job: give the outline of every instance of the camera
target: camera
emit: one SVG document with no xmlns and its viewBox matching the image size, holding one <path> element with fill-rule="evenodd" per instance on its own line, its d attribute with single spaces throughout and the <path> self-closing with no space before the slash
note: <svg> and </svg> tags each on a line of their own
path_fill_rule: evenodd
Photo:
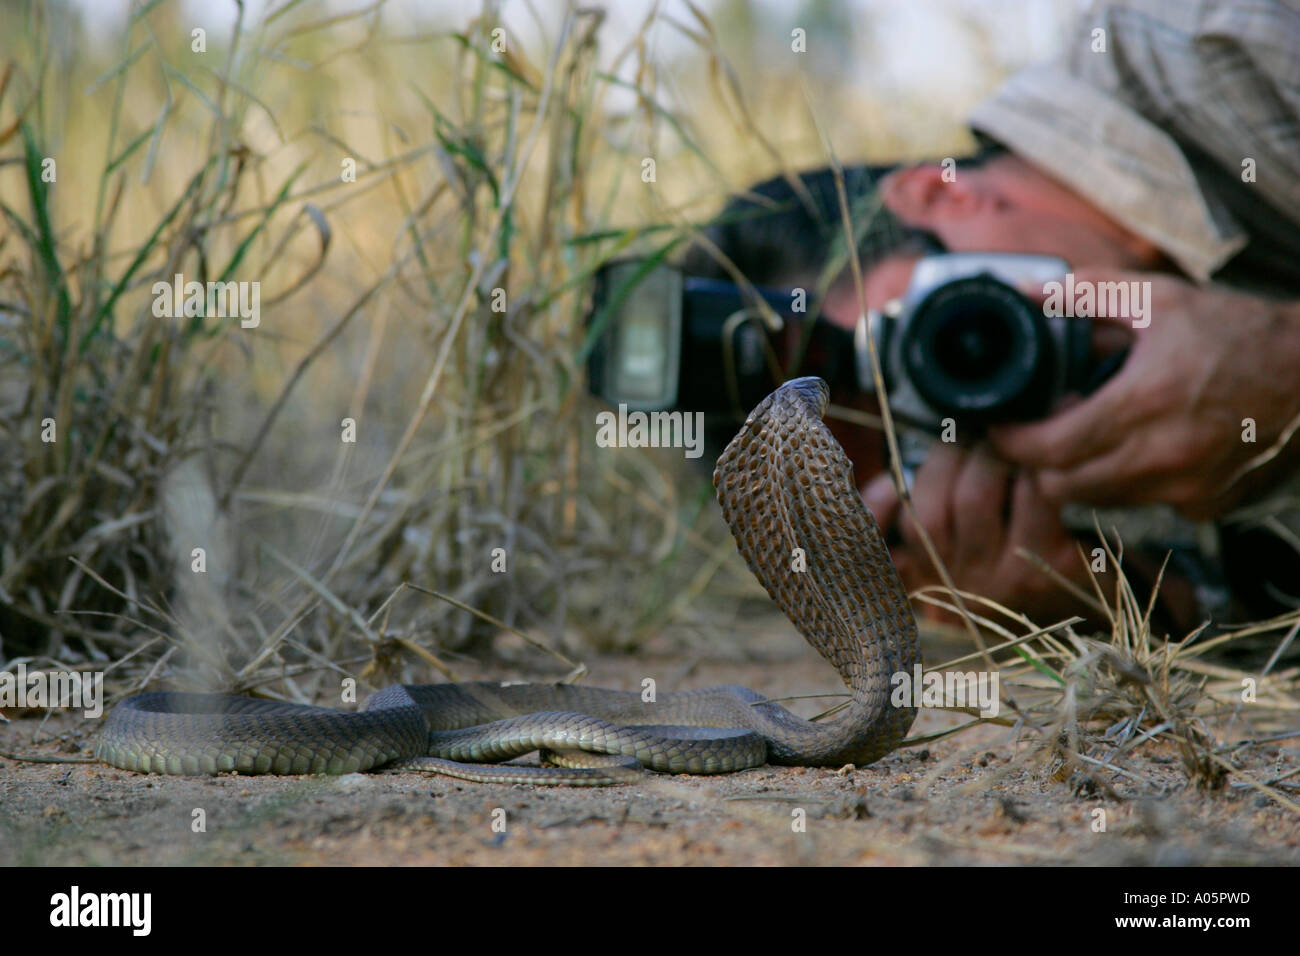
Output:
<svg viewBox="0 0 1300 956">
<path fill-rule="evenodd" d="M 809 321 L 806 290 L 741 287 L 725 281 L 685 275 L 679 268 L 653 260 L 624 259 L 608 263 L 596 274 L 592 309 L 588 318 L 586 348 L 590 392 L 611 404 L 643 411 L 678 409 L 703 412 L 717 422 L 742 421 L 749 410 L 786 379 L 799 374 L 816 374 L 833 385 L 857 386 L 852 333 L 824 321 Z"/>
<path fill-rule="evenodd" d="M 1088 319 L 1048 315 L 1017 288 L 1023 285 L 1039 286 L 1065 276 L 1069 265 L 1057 257 L 1009 253 L 945 253 L 919 258 L 904 296 L 862 317 L 852 332 L 795 308 L 807 304 L 804 289 L 745 288 L 728 282 L 684 275 L 679 269 L 653 259 L 626 259 L 609 263 L 597 273 L 586 343 L 590 390 L 605 401 L 644 411 L 683 409 L 738 421 L 778 384 L 795 375 L 816 375 L 844 395 L 875 393 L 868 341 L 874 339 L 891 408 L 901 423 L 939 436 L 948 418 L 970 433 L 999 422 L 1033 420 L 1047 416 L 1067 393 L 1089 394 L 1123 363 L 1123 352 L 1098 364 L 1092 357 L 1092 325 Z"/>
<path fill-rule="evenodd" d="M 892 411 L 904 423 L 938 434 L 946 418 L 976 433 L 991 424 L 1046 418 L 1066 394 L 1086 394 L 1096 389 L 1124 361 L 1121 353 L 1099 363 L 1093 359 L 1091 324 L 1087 319 L 1045 315 L 1042 308 L 1019 291 L 1017 286 L 1040 286 L 1063 277 L 1068 270 L 1066 261 L 1050 256 L 1004 253 L 947 253 L 918 259 L 905 295 L 859 319 L 854 348 L 860 382 L 865 386 L 872 380 L 867 338 L 874 338 Z"/>
</svg>

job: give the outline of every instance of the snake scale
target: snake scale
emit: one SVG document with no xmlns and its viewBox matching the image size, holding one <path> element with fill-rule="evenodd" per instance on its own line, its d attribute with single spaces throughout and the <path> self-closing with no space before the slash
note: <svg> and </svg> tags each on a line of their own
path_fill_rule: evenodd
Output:
<svg viewBox="0 0 1300 956">
<path fill-rule="evenodd" d="M 380 768 L 433 771 L 472 780 L 541 784 L 600 785 L 627 781 L 644 770 L 705 774 L 733 772 L 768 763 L 807 766 L 867 765 L 898 747 L 915 719 L 915 709 L 890 704 L 891 674 L 911 671 L 919 659 L 915 625 L 907 595 L 878 528 L 855 488 L 851 463 L 822 420 L 830 394 L 819 378 L 798 378 L 779 387 L 755 408 L 717 462 L 714 480 L 723 515 L 750 570 L 809 643 L 834 667 L 852 695 L 838 716 L 821 722 L 806 721 L 748 688 L 731 686 L 664 694 L 646 703 L 640 693 L 555 684 L 459 683 L 391 686 L 376 693 L 356 712 L 222 695 L 161 692 L 128 697 L 109 713 L 95 752 L 101 761 L 130 771 L 178 774 L 245 773 L 346 773 Z M 539 750 L 543 767 L 500 763 Z"/>
</svg>

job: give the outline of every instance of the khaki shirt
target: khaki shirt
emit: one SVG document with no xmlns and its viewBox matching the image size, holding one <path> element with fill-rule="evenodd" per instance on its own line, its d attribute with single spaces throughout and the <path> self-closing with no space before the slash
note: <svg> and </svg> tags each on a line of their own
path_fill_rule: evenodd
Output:
<svg viewBox="0 0 1300 956">
<path fill-rule="evenodd" d="M 1013 76 L 969 117 L 970 125 L 1060 180 L 1127 227 L 1160 247 L 1190 278 L 1286 299 L 1300 299 L 1300 0 L 1097 0 L 1079 21 L 1059 62 L 1033 67 Z M 1300 484 L 1297 479 L 1212 526 L 1184 521 L 1165 507 L 1111 510 L 1097 514 L 1103 528 L 1115 527 L 1126 544 L 1173 548 L 1175 562 L 1195 581 L 1203 608 L 1219 625 L 1300 604 Z M 1067 509 L 1066 521 L 1081 530 L 1092 527 L 1092 509 Z M 1279 559 L 1277 543 L 1288 549 Z"/>
</svg>

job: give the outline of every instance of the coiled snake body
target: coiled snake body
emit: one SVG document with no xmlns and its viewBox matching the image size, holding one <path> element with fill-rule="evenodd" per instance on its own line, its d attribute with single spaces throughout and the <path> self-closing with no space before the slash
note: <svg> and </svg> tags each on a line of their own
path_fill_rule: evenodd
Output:
<svg viewBox="0 0 1300 956">
<path fill-rule="evenodd" d="M 914 720 L 915 710 L 890 703 L 890 675 L 911 672 L 920 659 L 909 599 L 875 522 L 856 491 L 850 462 L 821 419 L 830 393 L 822 379 L 804 378 L 788 381 L 760 403 L 718 460 L 713 479 L 725 518 L 750 569 L 810 644 L 835 667 L 852 696 L 838 717 L 817 723 L 804 720 L 752 690 L 731 686 L 662 695 L 648 703 L 637 693 L 568 685 L 475 683 L 391 686 L 371 696 L 363 710 L 350 712 L 224 695 L 149 693 L 126 699 L 112 711 L 100 736 L 96 755 L 107 764 L 133 771 L 169 773 L 342 773 L 381 768 L 429 770 L 473 780 L 588 785 L 624 782 L 642 767 L 663 772 L 726 773 L 764 764 L 834 766 L 871 763 L 898 747 Z M 498 763 L 534 751 L 554 766 L 530 767 Z"/>
</svg>

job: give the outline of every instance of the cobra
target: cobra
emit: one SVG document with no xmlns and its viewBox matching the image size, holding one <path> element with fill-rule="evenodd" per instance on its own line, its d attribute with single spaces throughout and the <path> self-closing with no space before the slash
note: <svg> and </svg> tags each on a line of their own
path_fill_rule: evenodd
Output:
<svg viewBox="0 0 1300 956">
<path fill-rule="evenodd" d="M 356 712 L 225 695 L 161 692 L 128 697 L 111 712 L 96 746 L 98 759 L 124 770 L 173 774 L 344 773 L 379 769 L 424 770 L 481 782 L 592 785 L 626 782 L 648 771 L 702 774 L 735 772 L 769 763 L 804 766 L 868 765 L 901 744 L 915 717 L 915 709 L 890 703 L 891 676 L 911 672 L 919 660 L 915 622 L 908 597 L 880 532 L 855 487 L 851 463 L 822 420 L 829 400 L 828 386 L 819 378 L 798 378 L 779 387 L 755 408 L 717 462 L 713 478 L 723 515 L 749 568 L 810 645 L 835 669 L 850 692 L 847 706 L 826 722 L 807 721 L 750 689 L 734 686 L 662 694 L 648 703 L 639 693 L 555 684 L 453 683 L 391 686 L 376 693 Z M 542 767 L 501 763 L 534 751 L 542 753 Z"/>
</svg>

